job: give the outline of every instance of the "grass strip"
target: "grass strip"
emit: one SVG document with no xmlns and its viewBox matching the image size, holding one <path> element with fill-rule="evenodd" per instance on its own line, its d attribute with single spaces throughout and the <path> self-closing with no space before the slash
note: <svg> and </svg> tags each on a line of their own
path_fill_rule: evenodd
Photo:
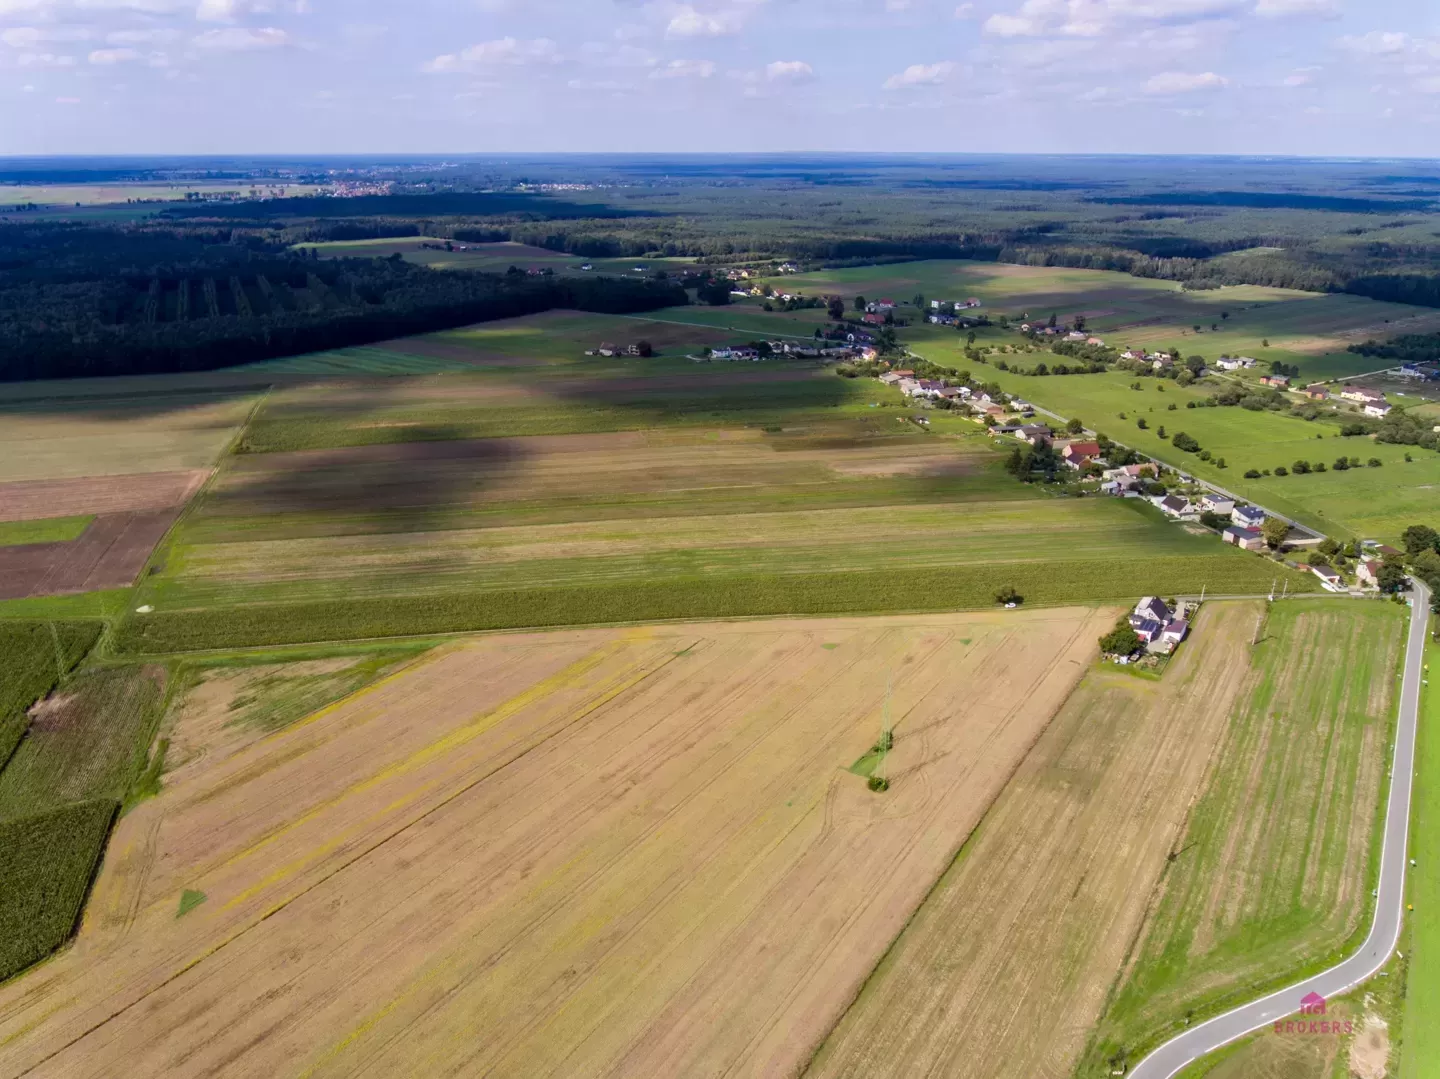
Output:
<svg viewBox="0 0 1440 1079">
<path fill-rule="evenodd" d="M 465 592 L 433 596 L 388 596 L 229 606 L 225 609 L 167 610 L 127 618 L 117 630 L 116 648 L 126 654 L 154 654 L 336 640 L 352 640 L 486 630 L 678 619 L 975 609 L 995 606 L 996 593 L 1006 586 L 1018 589 L 1029 605 L 1085 604 L 1152 594 L 1246 594 L 1268 592 L 1276 575 L 1287 572 L 1267 561 L 1216 556 L 1116 560 L 1112 563 L 1080 562 L 1015 563 L 911 574 L 882 570 L 821 574 L 686 578 L 600 585 Z M 1313 578 L 1292 573 L 1291 591 L 1314 590 Z"/>
<path fill-rule="evenodd" d="M 1415 909 L 1406 913 L 1411 938 L 1400 1079 L 1440 1079 L 1440 1023 L 1435 1002 L 1440 999 L 1440 903 L 1440 692 L 1434 687 L 1422 688 L 1418 757 L 1410 852 L 1416 863 L 1410 870 L 1408 903 Z M 1432 670 L 1440 673 L 1440 645 L 1431 642 L 1427 650 L 1425 680 L 1429 680 Z"/>
<path fill-rule="evenodd" d="M 78 539 L 94 519 L 92 515 L 34 520 L 0 522 L 0 547 L 44 543 L 67 542 Z"/>
</svg>

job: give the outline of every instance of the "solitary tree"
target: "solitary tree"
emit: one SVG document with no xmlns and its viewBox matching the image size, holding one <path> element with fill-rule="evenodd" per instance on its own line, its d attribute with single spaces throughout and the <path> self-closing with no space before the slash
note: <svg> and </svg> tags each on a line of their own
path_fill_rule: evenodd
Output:
<svg viewBox="0 0 1440 1079">
<path fill-rule="evenodd" d="M 1284 542 L 1289 533 L 1290 527 L 1287 521 L 1277 517 L 1267 517 L 1261 529 L 1263 537 L 1266 543 L 1272 550 L 1279 549 Z"/>
<path fill-rule="evenodd" d="M 862 312 L 866 309 L 867 303 L 866 298 L 862 295 L 857 295 L 854 300 L 854 307 L 857 312 Z"/>
<path fill-rule="evenodd" d="M 844 319 L 845 313 L 845 307 L 842 297 L 834 296 L 829 299 L 827 306 L 829 317 L 835 321 L 840 321 Z"/>
<path fill-rule="evenodd" d="M 1103 653 L 1111 655 L 1128 656 L 1139 650 L 1142 642 L 1134 630 L 1127 621 L 1122 621 L 1111 631 L 1100 639 L 1100 646 Z"/>
<path fill-rule="evenodd" d="M 1078 435 L 1083 432 L 1084 426 L 1081 420 L 1077 418 L 1071 418 L 1067 423 L 1066 428 L 1067 432 L 1073 435 Z"/>
</svg>

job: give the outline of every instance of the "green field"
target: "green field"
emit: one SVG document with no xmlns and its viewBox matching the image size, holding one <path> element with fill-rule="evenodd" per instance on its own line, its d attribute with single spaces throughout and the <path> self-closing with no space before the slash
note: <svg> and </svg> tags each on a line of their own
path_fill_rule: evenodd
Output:
<svg viewBox="0 0 1440 1079">
<path fill-rule="evenodd" d="M 131 603 L 156 610 L 130 618 L 119 639 L 126 648 L 149 652 L 512 627 L 759 614 L 939 609 L 988 605 L 1006 584 L 1043 604 L 1122 598 L 1143 592 L 1265 592 L 1279 574 L 1304 591 L 1312 580 L 1164 522 L 1148 504 L 1063 496 L 1017 483 L 1003 471 L 1004 452 L 975 423 L 939 412 L 920 428 L 897 391 L 802 361 L 699 364 L 666 356 L 617 363 L 558 350 L 550 325 L 574 339 L 592 333 L 593 316 L 551 315 L 422 339 L 499 360 L 471 373 L 282 387 L 270 395 L 215 481 L 173 534 Z"/>
<path fill-rule="evenodd" d="M 1077 1075 L 1107 1075 L 1111 1058 L 1122 1046 L 1135 1061 L 1149 1049 L 1198 1021 L 1329 965 L 1350 951 L 1368 928 L 1378 837 L 1406 616 L 1404 608 L 1386 602 L 1303 600 L 1273 606 L 1254 654 L 1254 669 L 1208 783 L 1170 862 L 1154 907 Z"/>
<path fill-rule="evenodd" d="M 8 546 L 72 541 L 80 537 L 93 520 L 94 516 L 77 516 L 73 517 L 23 521 L 0 522 L 0 546 Z"/>
<path fill-rule="evenodd" d="M 589 258 L 512 242 L 484 243 L 452 241 L 453 251 L 425 248 L 423 244 L 444 245 L 443 237 L 399 237 L 298 244 L 299 249 L 318 251 L 322 257 L 351 257 L 384 258 L 399 254 L 408 261 L 438 269 L 504 272 L 513 265 L 522 270 L 549 269 L 556 273 L 628 275 L 636 273 L 636 267 L 645 266 L 647 274 L 661 268 L 678 270 L 694 264 L 689 258 Z M 581 271 L 583 265 L 591 265 L 591 271 Z"/>
<path fill-rule="evenodd" d="M 0 819 L 0 983 L 53 952 L 72 934 L 117 808 L 116 803 L 103 800 L 70 805 L 15 819 Z"/>
<path fill-rule="evenodd" d="M 1140 379 L 1126 372 L 1040 377 L 973 364 L 962 355 L 963 340 L 932 335 L 913 344 L 916 351 L 937 363 L 971 371 L 974 378 L 995 381 L 1006 390 L 1067 418 L 1078 417 L 1090 428 L 1207 481 L 1213 482 L 1267 507 L 1332 534 L 1395 541 L 1406 526 L 1433 518 L 1440 481 L 1440 455 L 1413 447 L 1379 444 L 1366 437 L 1341 437 L 1338 422 L 1304 420 L 1285 414 L 1249 411 L 1238 407 L 1195 407 L 1225 384 L 1212 378 L 1185 388 L 1170 380 Z M 1340 456 L 1382 460 L 1382 467 L 1246 480 L 1245 471 L 1291 467 L 1298 458 L 1330 465 Z M 1183 430 L 1228 466 L 1224 470 L 1192 453 L 1181 453 L 1159 435 L 1162 426 L 1168 438 Z"/>
<path fill-rule="evenodd" d="M 824 271 L 777 279 L 772 283 L 814 294 L 864 295 L 868 299 L 887 298 L 906 304 L 918 293 L 930 300 L 952 301 L 979 298 L 990 316 L 1045 318 L 1053 312 L 1063 321 L 1083 313 L 1089 330 L 1120 346 L 1175 347 L 1213 360 L 1222 354 L 1239 354 L 1300 365 L 1303 378 L 1317 381 L 1387 366 L 1346 351 L 1347 345 L 1403 332 L 1423 332 L 1440 328 L 1440 315 L 1427 309 L 1355 297 L 1246 285 L 1191 292 L 1173 282 L 1133 277 L 1116 272 L 961 261 L 921 261 L 891 265 Z M 1020 340 L 1018 333 L 994 337 L 1012 344 Z M 915 318 L 916 312 L 906 308 L 904 317 Z"/>
<path fill-rule="evenodd" d="M 144 767 L 161 703 L 161 677 L 132 667 L 85 671 L 67 682 L 62 693 L 51 699 L 37 712 L 23 741 L 0 773 L 0 818 L 17 817 L 60 805 L 100 799 L 121 802 Z"/>
<path fill-rule="evenodd" d="M 1437 1079 L 1440 1075 L 1440 1023 L 1434 1003 L 1440 999 L 1440 690 L 1432 686 L 1423 691 L 1419 736 L 1419 751 L 1410 854 L 1418 864 L 1409 870 L 1409 901 L 1415 911 L 1407 917 L 1410 940 L 1410 961 L 1404 1022 L 1401 1079 Z M 1426 680 L 1434 670 L 1440 673 L 1440 647 L 1431 642 L 1426 657 Z"/>
<path fill-rule="evenodd" d="M 0 776 L 28 727 L 27 711 L 33 703 L 48 694 L 91 649 L 100 635 L 102 625 L 98 622 L 44 622 L 0 622 Z"/>
</svg>

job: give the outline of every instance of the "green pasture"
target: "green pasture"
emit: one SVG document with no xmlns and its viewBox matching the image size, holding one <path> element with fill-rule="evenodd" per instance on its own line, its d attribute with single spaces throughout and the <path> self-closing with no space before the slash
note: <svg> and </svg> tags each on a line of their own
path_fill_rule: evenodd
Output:
<svg viewBox="0 0 1440 1079">
<path fill-rule="evenodd" d="M 71 541 L 79 538 L 94 519 L 93 515 L 58 518 L 50 518 L 37 520 L 0 522 L 0 546 L 10 546 Z"/>
<path fill-rule="evenodd" d="M 1383 601 L 1303 600 L 1273 605 L 1254 656 L 1251 682 L 1238 701 L 1207 788 L 1195 807 L 1160 886 L 1159 895 L 1134 957 L 1112 995 L 1077 1075 L 1107 1075 L 1108 1061 L 1122 1047 L 1132 1060 L 1192 1024 L 1326 967 L 1348 954 L 1368 930 L 1390 744 L 1407 611 Z"/>
<path fill-rule="evenodd" d="M 1427 309 L 1357 297 L 1246 285 L 1188 292 L 1174 282 L 1132 277 L 1118 272 L 973 262 L 936 260 L 824 271 L 783 278 L 784 285 L 811 294 L 842 294 L 849 304 L 857 294 L 869 299 L 888 298 L 907 305 L 917 292 L 929 300 L 954 301 L 976 296 L 989 316 L 1047 318 L 1053 312 L 1063 323 L 1082 313 L 1089 329 L 1112 345 L 1179 349 L 1186 355 L 1201 355 L 1212 361 L 1225 353 L 1299 365 L 1303 378 L 1314 382 L 1382 368 L 1374 359 L 1345 351 L 1350 344 L 1395 333 L 1440 329 L 1440 316 Z M 1019 342 L 1018 333 L 982 333 L 983 343 Z M 906 307 L 901 315 L 913 320 L 920 314 Z"/>
<path fill-rule="evenodd" d="M 1366 437 L 1342 437 L 1338 422 L 1308 421 L 1279 413 L 1250 411 L 1237 407 L 1198 407 L 1225 383 L 1212 379 L 1184 388 L 1174 382 L 1118 373 L 1038 377 L 972 363 L 963 357 L 963 340 L 937 337 L 914 345 L 915 350 L 935 362 L 964 370 L 1067 418 L 1078 417 L 1093 430 L 1328 533 L 1393 541 L 1409 525 L 1434 518 L 1440 501 L 1440 455 L 1413 447 L 1379 444 Z M 1246 480 L 1245 471 L 1290 467 L 1299 459 L 1331 465 L 1340 456 L 1381 459 L 1383 467 Z M 1223 469 L 1192 454 L 1175 450 L 1167 438 L 1182 430 L 1228 466 Z M 1144 431 L 1137 426 L 1142 417 L 1148 425 Z M 1167 439 L 1158 436 L 1163 425 Z"/>
<path fill-rule="evenodd" d="M 126 654 L 159 654 L 329 640 L 352 640 L 529 627 L 622 623 L 654 620 L 879 613 L 993 608 L 998 589 L 1016 587 L 1031 605 L 1065 605 L 1125 600 L 1144 593 L 1189 593 L 1201 590 L 1254 593 L 1267 590 L 1275 575 L 1266 560 L 1230 558 L 1218 553 L 1201 556 L 1162 556 L 1132 561 L 1057 561 L 976 566 L 933 574 L 898 574 L 890 570 L 621 581 L 586 586 L 345 598 L 343 591 L 331 593 L 333 598 L 303 603 L 265 602 L 250 605 L 236 592 L 227 607 L 175 610 L 159 608 L 152 614 L 129 616 L 118 632 L 116 646 Z M 1297 574 L 1292 589 L 1310 586 Z"/>
<path fill-rule="evenodd" d="M 513 242 L 479 243 L 452 241 L 453 251 L 443 251 L 444 238 L 405 236 L 362 240 L 296 244 L 298 249 L 319 251 L 321 257 L 352 257 L 385 258 L 398 254 L 408 261 L 438 269 L 473 270 L 488 272 L 506 272 L 512 265 L 522 270 L 551 269 L 554 273 L 632 275 L 640 265 L 649 273 L 662 268 L 673 270 L 693 265 L 693 258 L 589 258 Z M 426 243 L 442 245 L 440 250 L 423 248 Z M 583 265 L 591 265 L 591 271 L 581 271 Z"/>
<path fill-rule="evenodd" d="M 812 340 L 816 329 L 832 325 L 824 309 L 810 308 L 789 312 L 777 311 L 765 312 L 761 300 L 746 300 L 716 307 L 696 305 L 664 309 L 647 316 L 633 316 L 637 320 L 708 328 L 726 332 L 725 340 L 739 343 L 748 339 L 773 337 Z"/>
<path fill-rule="evenodd" d="M 1412 822 L 1410 855 L 1417 865 L 1409 870 L 1408 901 L 1415 909 L 1407 918 L 1410 940 L 1409 966 L 1400 1079 L 1437 1079 L 1440 1075 L 1440 1018 L 1434 1003 L 1440 999 L 1440 690 L 1433 686 L 1423 689 L 1419 737 L 1419 753 Z M 1433 643 L 1427 649 L 1425 679 L 1440 673 L 1440 647 Z"/>
<path fill-rule="evenodd" d="M 472 370 L 474 366 L 463 361 L 413 354 L 378 346 L 359 346 L 349 348 L 248 364 L 235 369 L 279 375 L 330 376 L 354 377 L 366 376 L 416 375 Z"/>
</svg>

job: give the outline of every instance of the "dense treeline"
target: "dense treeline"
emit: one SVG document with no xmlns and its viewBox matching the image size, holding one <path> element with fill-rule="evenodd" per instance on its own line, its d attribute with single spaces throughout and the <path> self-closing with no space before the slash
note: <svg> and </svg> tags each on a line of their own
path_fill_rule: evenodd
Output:
<svg viewBox="0 0 1440 1079">
<path fill-rule="evenodd" d="M 1440 333 L 1400 335 L 1384 343 L 1372 340 L 1349 347 L 1348 351 L 1360 354 L 1398 361 L 1402 363 L 1420 363 L 1440 360 Z"/>
<path fill-rule="evenodd" d="M 630 313 L 688 302 L 683 288 L 663 282 L 623 279 L 436 272 L 395 259 L 310 259 L 251 237 L 217 232 L 31 228 L 0 236 L 0 381 L 64 377 L 203 370 L 281 356 L 338 348 L 562 307 L 609 313 Z"/>
</svg>

